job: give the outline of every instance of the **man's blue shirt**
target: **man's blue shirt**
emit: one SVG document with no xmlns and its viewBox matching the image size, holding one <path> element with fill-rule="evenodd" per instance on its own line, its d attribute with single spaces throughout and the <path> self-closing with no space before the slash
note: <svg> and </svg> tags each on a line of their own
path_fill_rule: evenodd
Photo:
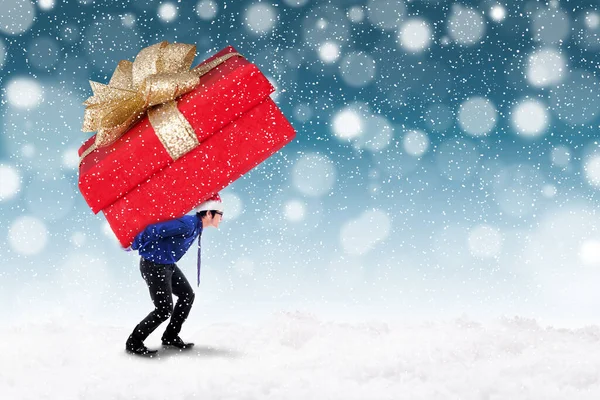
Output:
<svg viewBox="0 0 600 400">
<path fill-rule="evenodd" d="M 136 236 L 131 246 L 132 250 L 139 250 L 139 255 L 150 261 L 161 264 L 169 264 L 176 263 L 187 251 L 195 240 L 202 232 L 202 223 L 200 219 L 197 215 L 186 215 L 180 218 L 149 225 L 141 232 Z"/>
</svg>

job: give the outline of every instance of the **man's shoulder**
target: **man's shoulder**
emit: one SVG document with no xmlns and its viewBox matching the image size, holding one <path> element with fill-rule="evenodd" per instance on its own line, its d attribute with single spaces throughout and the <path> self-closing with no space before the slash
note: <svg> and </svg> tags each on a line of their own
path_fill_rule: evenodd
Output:
<svg viewBox="0 0 600 400">
<path fill-rule="evenodd" d="M 197 221 L 197 217 L 194 215 L 185 215 L 182 217 L 177 219 L 179 220 L 186 223 L 194 223 Z"/>
<path fill-rule="evenodd" d="M 195 222 L 195 216 L 185 215 L 183 217 L 171 219 L 154 223 L 146 226 L 144 230 L 148 230 L 164 228 L 168 228 L 176 226 L 181 223 L 188 224 Z"/>
</svg>

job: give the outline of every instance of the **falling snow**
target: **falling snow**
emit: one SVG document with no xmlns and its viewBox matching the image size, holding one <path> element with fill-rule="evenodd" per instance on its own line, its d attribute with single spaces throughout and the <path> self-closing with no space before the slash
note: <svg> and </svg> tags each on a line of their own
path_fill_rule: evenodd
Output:
<svg viewBox="0 0 600 400">
<path fill-rule="evenodd" d="M 93 342 L 66 330 L 60 315 L 85 317 L 85 330 L 98 321 L 119 317 L 121 326 L 133 325 L 151 304 L 138 268 L 139 255 L 123 251 L 103 213 L 93 214 L 79 191 L 79 148 L 91 135 L 81 131 L 85 100 L 91 95 L 90 80 L 107 84 L 120 59 L 132 61 L 141 48 L 163 41 L 195 44 L 194 66 L 230 44 L 258 68 L 276 89 L 271 97 L 297 131 L 294 140 L 221 191 L 226 212 L 220 229 L 203 237 L 205 279 L 189 321 L 196 326 L 206 317 L 232 325 L 226 335 L 198 333 L 198 340 L 208 346 L 235 344 L 254 357 L 224 362 L 221 368 L 184 361 L 185 368 L 207 368 L 217 398 L 234 398 L 228 366 L 260 374 L 264 387 L 244 398 L 291 398 L 274 379 L 304 370 L 287 388 L 315 399 L 324 393 L 324 383 L 307 371 L 332 367 L 336 374 L 326 398 L 366 398 L 380 392 L 379 398 L 502 398 L 599 398 L 598 370 L 586 355 L 598 346 L 600 261 L 600 7 L 596 0 L 532 1 L 371 0 L 187 1 L 2 0 L 0 21 L 0 220 L 4 267 L 0 272 L 0 304 L 0 316 L 11 324 L 3 333 L 18 346 L 74 346 L 78 358 L 56 347 L 47 352 L 9 353 L 0 377 L 0 392 L 28 398 L 46 397 L 45 386 L 22 388 L 28 370 L 45 377 L 50 365 L 74 373 Z M 468 329 L 463 325 L 433 328 L 440 318 L 465 315 L 478 320 L 513 315 L 560 326 L 597 325 L 581 332 L 541 331 L 538 325 L 516 325 L 496 337 L 480 332 L 459 340 Z M 235 326 L 242 319 L 306 306 L 316 313 L 351 316 L 365 325 L 334 327 L 327 331 L 310 318 L 286 319 L 251 332 Z M 94 331 L 90 338 L 112 345 L 92 355 L 111 353 L 91 370 L 101 379 L 113 379 L 132 361 L 115 355 L 125 331 L 106 336 Z M 381 326 L 367 322 L 371 316 L 430 319 L 421 337 L 402 324 L 385 342 L 372 333 Z M 561 360 L 553 357 L 554 343 L 577 352 L 578 369 L 560 375 Z M 49 326 L 25 343 L 17 330 L 34 326 L 41 315 L 49 318 Z M 133 393 L 124 383 L 118 392 L 99 392 L 125 398 L 160 398 L 149 391 Z M 272 357 L 282 363 L 279 369 L 260 357 L 274 350 L 268 337 L 281 334 L 287 332 Z M 63 397 L 89 396 L 93 376 Z M 191 277 L 196 255 L 186 255 L 178 265 Z M 477 380 L 477 390 L 463 385 L 466 372 Z M 43 341 L 64 330 L 65 337 L 47 344 Z M 349 352 L 330 333 L 350 342 Z M 242 393 L 253 384 L 235 381 Z M 504 376 L 499 385 L 492 385 L 492 376 Z M 191 398 L 194 385 L 179 398 Z M 361 381 L 374 390 L 360 392 Z M 530 332 L 541 334 L 546 348 Z M 526 346 L 513 335 L 526 335 Z M 443 343 L 446 334 L 459 342 Z M 61 390 L 54 381 L 47 390 Z"/>
</svg>

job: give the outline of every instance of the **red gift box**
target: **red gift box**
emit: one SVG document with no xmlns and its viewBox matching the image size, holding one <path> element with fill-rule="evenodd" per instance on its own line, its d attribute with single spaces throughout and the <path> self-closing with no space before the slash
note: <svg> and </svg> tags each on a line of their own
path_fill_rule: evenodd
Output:
<svg viewBox="0 0 600 400">
<path fill-rule="evenodd" d="M 205 140 L 198 146 L 175 162 L 164 168 L 117 200 L 109 206 L 102 210 L 122 246 L 127 247 L 131 245 L 136 234 L 149 224 L 183 216 L 196 206 L 237 179 L 273 154 L 294 138 L 296 132 L 272 100 L 268 99 Z"/>
<path fill-rule="evenodd" d="M 97 213 L 113 203 L 154 174 L 174 162 L 155 133 L 146 115 L 114 143 L 97 149 L 86 156 L 80 164 L 79 189 L 93 212 Z M 200 144 L 213 134 L 263 101 L 273 92 L 274 88 L 257 67 L 241 57 L 236 56 L 229 59 L 201 77 L 199 85 L 192 91 L 180 97 L 177 101 L 177 108 L 193 128 Z M 220 56 L 237 51 L 230 45 L 201 64 L 205 64 Z M 95 135 L 86 141 L 79 150 L 80 156 L 95 142 Z"/>
</svg>

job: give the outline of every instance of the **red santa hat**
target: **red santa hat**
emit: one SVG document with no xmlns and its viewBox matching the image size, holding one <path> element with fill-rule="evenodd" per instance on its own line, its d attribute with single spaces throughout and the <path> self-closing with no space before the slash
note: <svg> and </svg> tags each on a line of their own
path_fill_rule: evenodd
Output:
<svg viewBox="0 0 600 400">
<path fill-rule="evenodd" d="M 215 194 L 204 202 L 195 207 L 195 210 L 197 213 L 203 211 L 215 210 L 219 211 L 223 211 L 223 205 L 220 197 L 218 193 L 215 193 Z"/>
</svg>

